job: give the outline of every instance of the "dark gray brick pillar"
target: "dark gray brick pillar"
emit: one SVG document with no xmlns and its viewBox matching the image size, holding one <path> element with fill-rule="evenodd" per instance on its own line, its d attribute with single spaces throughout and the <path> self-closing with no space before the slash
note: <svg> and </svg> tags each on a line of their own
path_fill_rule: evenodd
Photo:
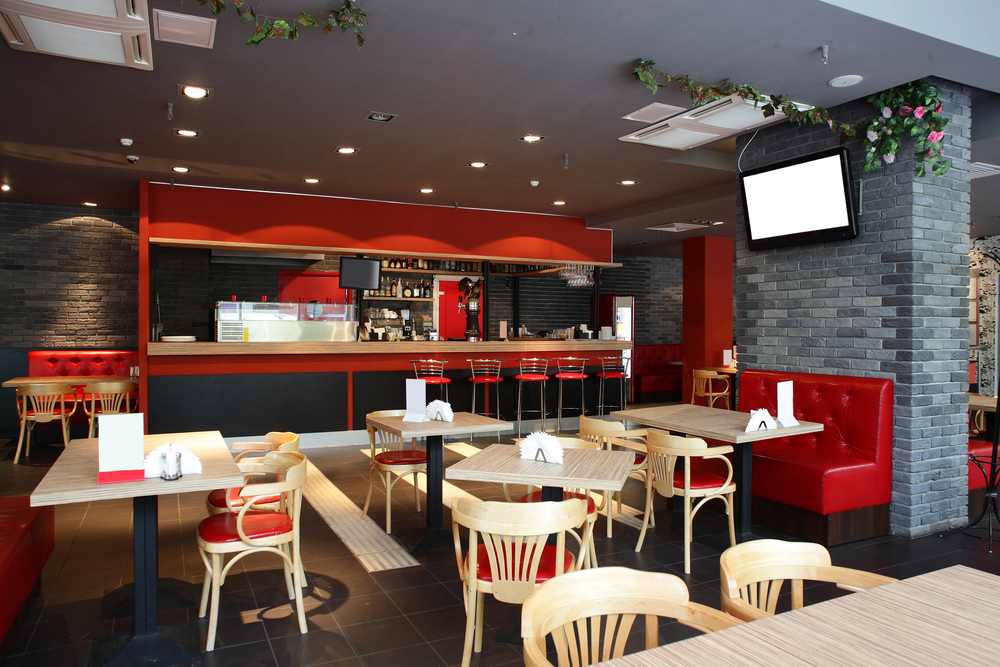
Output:
<svg viewBox="0 0 1000 667">
<path fill-rule="evenodd" d="M 748 251 L 741 208 L 736 242 L 735 333 L 742 367 L 893 378 L 895 389 L 894 422 L 892 532 L 914 537 L 967 524 L 967 388 L 971 101 L 970 88 L 936 79 L 944 103 L 943 113 L 950 117 L 944 145 L 953 167 L 942 177 L 915 178 L 910 146 L 901 150 L 897 162 L 876 173 L 863 172 L 861 140 L 850 143 L 855 181 L 860 180 L 860 234 L 855 240 L 754 252 Z M 838 145 L 837 136 L 820 126 L 793 126 L 787 123 L 761 130 L 748 146 L 749 134 L 738 139 L 737 153 L 746 147 L 741 166 L 744 170 Z M 861 99 L 832 109 L 835 117 L 855 123 L 875 116 L 872 107 Z"/>
</svg>

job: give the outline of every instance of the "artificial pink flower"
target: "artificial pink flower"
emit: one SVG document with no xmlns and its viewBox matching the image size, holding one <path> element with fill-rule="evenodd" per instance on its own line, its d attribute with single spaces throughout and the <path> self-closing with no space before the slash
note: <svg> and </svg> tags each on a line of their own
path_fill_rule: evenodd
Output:
<svg viewBox="0 0 1000 667">
<path fill-rule="evenodd" d="M 938 103 L 934 110 L 935 113 L 940 113 L 941 110 L 943 106 L 943 103 Z"/>
<path fill-rule="evenodd" d="M 913 110 L 912 107 L 907 106 L 903 105 L 900 110 L 899 115 L 904 116 L 908 114 Z"/>
<path fill-rule="evenodd" d="M 944 131 L 931 131 L 928 136 L 928 140 L 932 142 L 936 142 L 941 141 L 944 135 Z"/>
<path fill-rule="evenodd" d="M 928 159 L 933 155 L 933 150 L 928 150 L 928 151 L 925 157 Z"/>
<path fill-rule="evenodd" d="M 890 164 L 894 163 L 895 159 L 895 155 L 893 154 L 883 154 L 882 157 L 886 164 Z"/>
<path fill-rule="evenodd" d="M 888 107 L 884 107 L 882 111 L 882 116 L 885 118 L 890 118 L 892 114 L 892 110 Z"/>
<path fill-rule="evenodd" d="M 914 117 L 918 119 L 922 119 L 926 111 L 926 106 L 920 106 L 913 110 Z"/>
<path fill-rule="evenodd" d="M 942 149 L 939 149 L 938 153 L 942 155 L 946 152 Z"/>
<path fill-rule="evenodd" d="M 876 141 L 878 139 L 878 135 L 875 131 L 871 130 L 869 130 L 866 134 L 867 139 L 872 142 Z"/>
</svg>

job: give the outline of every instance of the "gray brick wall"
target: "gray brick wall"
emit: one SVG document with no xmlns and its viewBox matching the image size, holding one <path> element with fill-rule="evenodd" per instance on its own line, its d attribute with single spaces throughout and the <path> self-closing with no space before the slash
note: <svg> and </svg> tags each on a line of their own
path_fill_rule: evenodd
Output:
<svg viewBox="0 0 1000 667">
<path fill-rule="evenodd" d="M 637 320 L 636 325 L 636 344 L 642 345 L 657 344 L 676 344 L 682 342 L 682 312 L 683 298 L 682 259 L 615 255 L 614 261 L 622 263 L 623 267 L 601 271 L 601 293 L 634 294 L 636 299 Z"/>
<path fill-rule="evenodd" d="M 48 348 L 136 348 L 138 321 L 138 213 L 133 211 L 0 203 L 0 337 L 0 347 L 29 349 Z"/>
<path fill-rule="evenodd" d="M 966 475 L 969 236 L 971 92 L 968 87 L 936 79 L 949 120 L 944 146 L 953 167 L 944 177 L 914 177 L 911 147 L 900 151 L 899 161 L 875 173 L 863 173 L 861 140 L 850 143 L 855 179 L 861 181 L 860 234 L 855 240 L 754 252 L 748 251 L 741 211 L 736 243 L 735 332 L 742 367 L 893 378 L 895 385 L 892 526 L 893 533 L 914 537 L 967 524 L 967 479 Z M 743 154 L 743 170 L 836 146 L 839 140 L 823 127 L 781 125 L 760 130 Z M 832 109 L 835 116 L 854 123 L 874 116 L 871 106 L 861 100 Z M 750 134 L 738 138 L 738 152 L 747 146 Z"/>
</svg>

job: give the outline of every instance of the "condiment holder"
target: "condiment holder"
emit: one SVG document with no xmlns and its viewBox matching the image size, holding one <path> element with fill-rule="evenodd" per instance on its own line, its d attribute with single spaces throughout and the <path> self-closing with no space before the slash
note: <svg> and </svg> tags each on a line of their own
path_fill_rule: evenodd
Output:
<svg viewBox="0 0 1000 667">
<path fill-rule="evenodd" d="M 181 452 L 173 452 L 173 457 L 168 457 L 168 453 L 160 453 L 161 472 L 160 477 L 167 481 L 173 481 L 182 477 L 181 464 Z"/>
</svg>

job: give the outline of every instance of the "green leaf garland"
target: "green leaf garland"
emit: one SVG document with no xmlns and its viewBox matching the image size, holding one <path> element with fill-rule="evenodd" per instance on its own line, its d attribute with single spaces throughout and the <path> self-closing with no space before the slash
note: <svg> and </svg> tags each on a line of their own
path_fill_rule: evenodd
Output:
<svg viewBox="0 0 1000 667">
<path fill-rule="evenodd" d="M 254 23 L 255 29 L 245 44 L 257 46 L 266 38 L 296 41 L 299 36 L 299 26 L 321 28 L 321 34 L 331 34 L 334 28 L 340 28 L 343 35 L 349 29 L 354 32 L 358 48 L 362 48 L 365 42 L 365 36 L 361 29 L 369 22 L 365 12 L 357 7 L 351 0 L 345 0 L 339 9 L 329 11 L 325 18 L 317 19 L 309 12 L 300 12 L 296 18 L 282 18 L 259 13 L 245 0 L 231 0 L 232 6 L 243 23 Z M 212 13 L 217 16 L 227 8 L 226 0 L 197 0 L 200 5 L 210 4 Z"/>
</svg>

